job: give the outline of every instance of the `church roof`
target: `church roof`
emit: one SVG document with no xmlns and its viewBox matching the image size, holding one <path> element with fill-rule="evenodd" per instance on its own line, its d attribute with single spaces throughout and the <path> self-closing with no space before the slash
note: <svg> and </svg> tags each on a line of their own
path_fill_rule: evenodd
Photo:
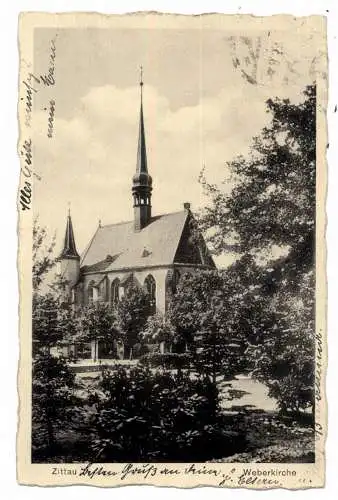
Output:
<svg viewBox="0 0 338 500">
<path fill-rule="evenodd" d="M 68 213 L 67 220 L 65 236 L 63 249 L 61 253 L 60 258 L 66 258 L 79 259 L 80 257 L 76 249 L 74 234 L 72 222 L 71 218 L 70 213 Z"/>
<path fill-rule="evenodd" d="M 130 269 L 154 266 L 169 265 L 174 262 L 175 256 L 189 212 L 188 210 L 152 217 L 148 225 L 139 231 L 134 231 L 134 221 L 102 226 L 98 228 L 88 247 L 82 256 L 81 265 L 83 272 L 96 271 L 103 271 L 107 272 L 122 269 Z"/>
</svg>

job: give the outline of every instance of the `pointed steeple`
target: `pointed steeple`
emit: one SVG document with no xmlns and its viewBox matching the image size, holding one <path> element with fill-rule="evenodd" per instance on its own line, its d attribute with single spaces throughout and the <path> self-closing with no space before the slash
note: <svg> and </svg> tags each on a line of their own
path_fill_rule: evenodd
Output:
<svg viewBox="0 0 338 500">
<path fill-rule="evenodd" d="M 135 230 L 139 231 L 149 223 L 151 218 L 151 202 L 152 182 L 152 178 L 148 173 L 146 149 L 145 133 L 143 111 L 143 72 L 141 66 L 140 89 L 140 100 L 141 98 L 140 109 L 139 131 L 137 155 L 136 172 L 132 180 L 132 190 L 134 205 L 134 222 Z"/>
<path fill-rule="evenodd" d="M 146 146 L 144 125 L 143 108 L 143 69 L 141 65 L 140 72 L 140 110 L 139 129 L 138 146 L 137 155 L 136 174 L 144 173 L 148 173 L 147 166 L 147 161 Z"/>
<path fill-rule="evenodd" d="M 62 259 L 64 258 L 69 259 L 80 259 L 80 257 L 76 249 L 74 234 L 72 222 L 70 213 L 70 209 L 68 209 L 68 212 L 66 228 L 64 243 L 64 247 L 61 253 L 60 258 Z"/>
</svg>

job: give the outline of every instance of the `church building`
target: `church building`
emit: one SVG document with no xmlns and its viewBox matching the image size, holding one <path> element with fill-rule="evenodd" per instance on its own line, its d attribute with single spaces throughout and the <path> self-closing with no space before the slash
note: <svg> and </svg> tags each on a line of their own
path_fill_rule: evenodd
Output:
<svg viewBox="0 0 338 500">
<path fill-rule="evenodd" d="M 153 216 L 151 202 L 153 186 L 153 180 L 148 170 L 143 109 L 143 82 L 141 78 L 140 87 L 141 96 L 136 171 L 132 179 L 131 191 L 134 215 L 131 221 L 99 226 L 80 257 L 77 251 L 70 212 L 68 216 L 64 244 L 59 260 L 61 276 L 69 283 L 69 290 L 75 303 L 79 306 L 88 304 L 99 299 L 114 305 L 120 300 L 129 284 L 134 282 L 148 291 L 151 303 L 151 310 L 165 315 L 171 295 L 175 290 L 180 277 L 185 272 L 193 273 L 199 270 L 214 269 L 215 265 L 201 233 L 197 230 L 197 226 L 190 208 L 190 204 L 186 202 L 179 211 L 166 214 Z"/>
</svg>

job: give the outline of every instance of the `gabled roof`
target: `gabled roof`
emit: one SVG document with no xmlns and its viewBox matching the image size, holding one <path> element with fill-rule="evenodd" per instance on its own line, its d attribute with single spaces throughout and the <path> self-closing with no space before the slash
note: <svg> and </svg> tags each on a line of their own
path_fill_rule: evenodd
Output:
<svg viewBox="0 0 338 500">
<path fill-rule="evenodd" d="M 134 221 L 103 226 L 98 228 L 91 242 L 82 257 L 81 262 L 82 272 L 96 271 L 107 272 L 122 269 L 129 269 L 156 266 L 169 265 L 173 263 L 185 224 L 189 215 L 189 210 L 152 217 L 150 223 L 140 231 L 134 231 Z"/>
</svg>

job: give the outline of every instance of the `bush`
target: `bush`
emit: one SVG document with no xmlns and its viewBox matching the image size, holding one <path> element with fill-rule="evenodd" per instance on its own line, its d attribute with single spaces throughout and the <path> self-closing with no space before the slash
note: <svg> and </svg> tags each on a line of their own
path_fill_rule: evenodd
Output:
<svg viewBox="0 0 338 500">
<path fill-rule="evenodd" d="M 166 372 L 158 372 L 154 374 L 147 368 L 137 367 L 128 371 L 120 366 L 115 372 L 104 372 L 100 387 L 107 397 L 98 403 L 94 423 L 97 439 L 92 443 L 95 454 L 94 461 L 105 462 L 180 462 L 201 461 L 218 456 L 224 456 L 232 448 L 231 441 L 236 441 L 236 434 L 224 431 L 218 405 L 218 389 L 206 377 L 193 380 L 181 373 L 176 375 Z"/>
<path fill-rule="evenodd" d="M 133 358 L 139 358 L 149 353 L 150 351 L 149 347 L 147 344 L 141 343 L 136 343 L 133 347 Z"/>
<path fill-rule="evenodd" d="M 222 375 L 225 379 L 230 380 L 236 375 L 242 372 L 245 365 L 245 363 L 240 343 L 229 343 L 223 342 L 215 345 L 208 343 L 203 343 L 194 353 L 193 360 L 192 360 L 194 369 L 200 374 L 209 376 L 215 381 L 217 375 Z"/>
<path fill-rule="evenodd" d="M 158 367 L 169 370 L 170 369 L 178 369 L 189 368 L 191 359 L 190 355 L 186 353 L 163 353 L 165 354 L 157 353 L 150 353 L 141 357 L 139 361 L 141 365 L 153 368 L 158 368 Z"/>
</svg>

